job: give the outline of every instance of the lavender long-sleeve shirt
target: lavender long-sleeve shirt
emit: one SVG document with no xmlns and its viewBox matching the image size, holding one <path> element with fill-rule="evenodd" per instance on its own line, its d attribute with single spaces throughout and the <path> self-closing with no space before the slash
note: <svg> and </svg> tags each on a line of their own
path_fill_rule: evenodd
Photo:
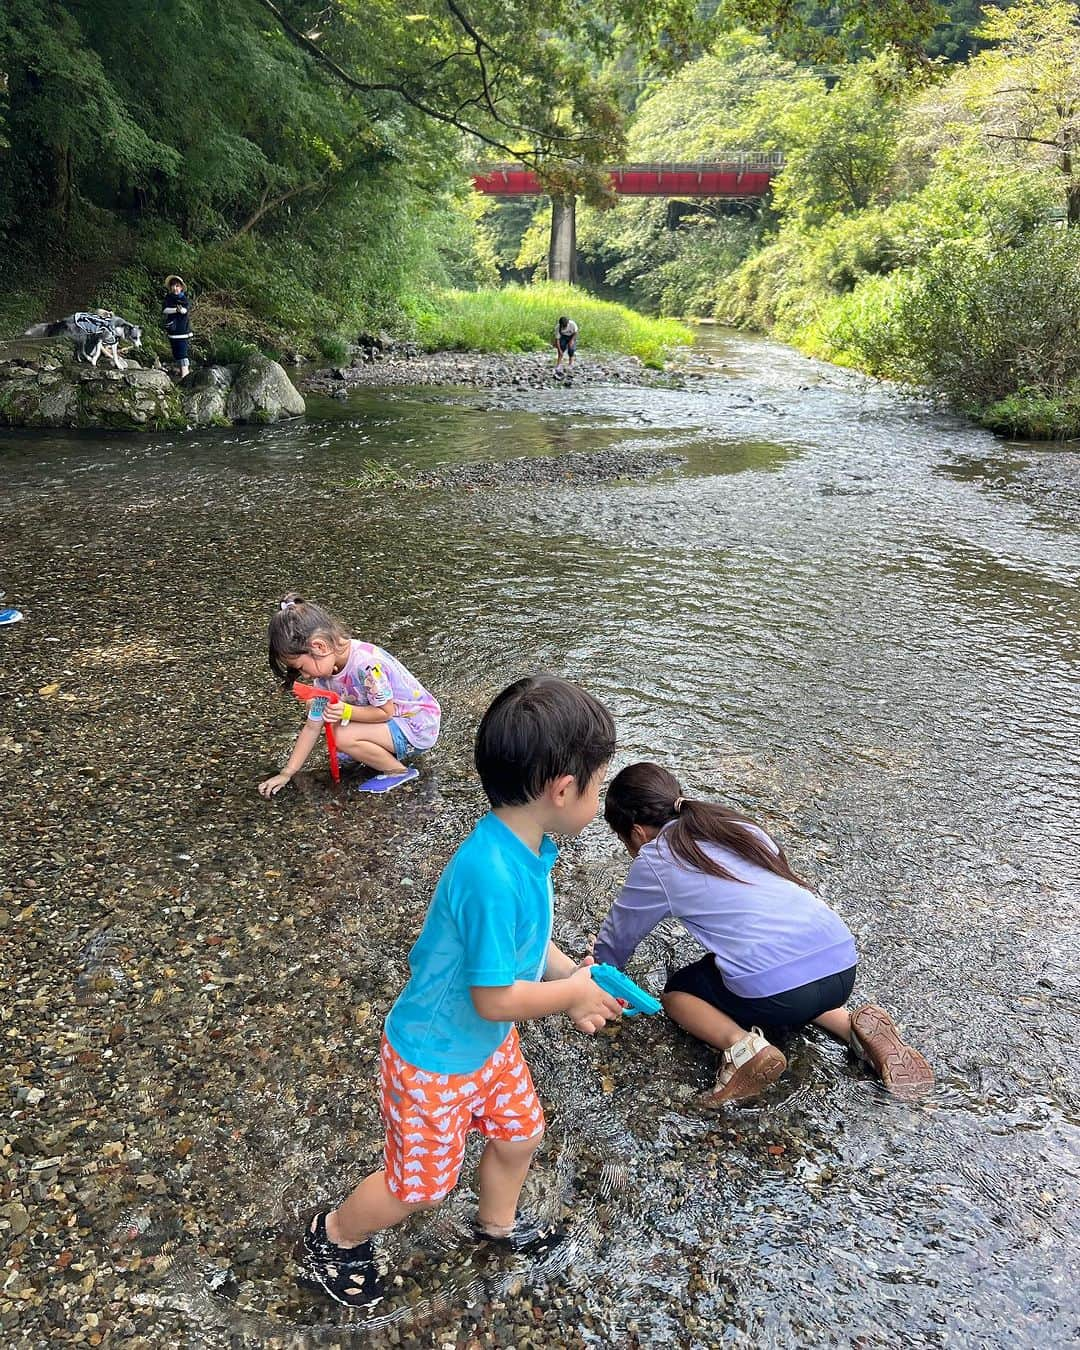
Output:
<svg viewBox="0 0 1080 1350">
<path fill-rule="evenodd" d="M 642 940 L 665 918 L 676 917 L 715 960 L 726 986 L 735 995 L 747 998 L 769 997 L 853 967 L 858 961 L 854 941 L 846 925 L 825 903 L 807 889 L 750 862 L 729 849 L 702 841 L 702 849 L 739 880 L 726 880 L 690 867 L 675 858 L 665 838 L 667 825 L 655 839 L 644 845 L 632 863 L 626 882 L 602 926 L 594 950 L 596 960 L 622 967 Z M 775 849 L 773 841 L 755 826 L 747 826 Z"/>
</svg>

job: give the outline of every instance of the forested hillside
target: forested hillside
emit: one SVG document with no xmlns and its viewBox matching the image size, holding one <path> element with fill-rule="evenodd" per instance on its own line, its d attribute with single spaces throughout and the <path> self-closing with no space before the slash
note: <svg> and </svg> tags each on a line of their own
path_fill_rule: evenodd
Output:
<svg viewBox="0 0 1080 1350">
<path fill-rule="evenodd" d="M 584 276 L 656 313 L 705 316 L 771 331 L 813 353 L 933 387 L 992 426 L 1056 436 L 1080 431 L 1080 386 L 1076 385 L 1080 243 L 1080 17 L 1068 0 L 938 6 L 927 0 L 790 4 L 785 0 L 659 0 L 507 0 L 475 12 L 456 0 L 421 9 L 401 0 L 276 3 L 272 0 L 98 0 L 9 0 L 0 11 L 0 328 L 9 332 L 59 311 L 102 304 L 156 328 L 163 276 L 182 273 L 197 298 L 199 358 L 230 359 L 247 346 L 337 357 L 360 330 L 413 331 L 445 287 L 472 288 L 543 275 L 549 206 L 483 203 L 469 192 L 470 166 L 483 157 L 518 160 L 538 170 L 550 190 L 576 193 Z M 780 152 L 785 165 L 765 203 L 610 201 L 598 170 L 606 161 L 710 159 L 736 148 Z"/>
<path fill-rule="evenodd" d="M 992 427 L 1042 436 L 1080 433 L 1080 229 L 1080 49 L 1078 7 L 1055 0 L 1021 0 L 1005 9 L 989 6 L 965 42 L 955 44 L 966 60 L 906 63 L 895 50 L 822 68 L 794 60 L 766 37 L 744 30 L 724 34 L 704 55 L 646 91 L 628 128 L 629 159 L 706 160 L 740 148 L 780 151 L 785 165 L 768 200 L 756 206 L 724 202 L 623 201 L 609 209 L 580 211 L 578 237 L 587 273 L 662 314 L 706 316 L 774 333 L 817 355 L 933 388 Z M 542 265 L 540 220 L 527 229 L 513 260 L 520 274 Z M 493 248 L 507 243 L 493 228 Z"/>
<path fill-rule="evenodd" d="M 467 166 L 479 154 L 515 155 L 579 179 L 621 149 L 622 113 L 604 66 L 617 50 L 632 49 L 657 70 L 687 56 L 699 26 L 694 4 L 677 0 L 642 6 L 631 0 L 604 0 L 585 9 L 569 0 L 511 0 L 472 16 L 454 0 L 429 7 L 344 0 L 315 4 L 244 0 L 104 0 L 92 5 L 44 0 L 9 0 L 0 10 L 0 275 L 6 327 L 38 317 L 48 303 L 108 304 L 134 317 L 156 317 L 158 287 L 167 272 L 181 272 L 196 289 L 201 333 L 212 342 L 334 344 L 339 334 L 401 321 L 412 297 L 440 284 L 495 280 L 491 266 L 478 253 L 470 216 Z"/>
</svg>

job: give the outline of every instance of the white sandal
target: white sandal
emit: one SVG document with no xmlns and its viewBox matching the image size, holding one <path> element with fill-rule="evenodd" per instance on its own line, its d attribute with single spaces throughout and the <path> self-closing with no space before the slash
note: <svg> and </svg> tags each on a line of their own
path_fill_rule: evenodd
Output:
<svg viewBox="0 0 1080 1350">
<path fill-rule="evenodd" d="M 699 1104 L 707 1109 L 722 1105 L 727 1102 L 753 1099 L 784 1073 L 788 1063 L 782 1052 L 765 1038 L 760 1028 L 755 1027 L 739 1041 L 723 1053 L 714 1088 L 699 1098 Z"/>
</svg>

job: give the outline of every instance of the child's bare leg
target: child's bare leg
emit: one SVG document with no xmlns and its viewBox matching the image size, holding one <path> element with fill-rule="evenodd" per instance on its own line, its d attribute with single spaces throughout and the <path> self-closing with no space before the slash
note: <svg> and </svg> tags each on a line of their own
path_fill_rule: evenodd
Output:
<svg viewBox="0 0 1080 1350">
<path fill-rule="evenodd" d="M 338 748 L 369 767 L 381 773 L 399 774 L 407 772 L 406 766 L 399 761 L 393 751 L 393 739 L 388 726 L 384 724 L 352 724 L 342 725 L 338 723 L 335 730 L 335 738 Z"/>
<path fill-rule="evenodd" d="M 385 1171 L 378 1171 L 362 1181 L 338 1208 L 326 1216 L 326 1232 L 331 1242 L 343 1247 L 352 1247 L 364 1241 L 373 1234 L 394 1226 L 414 1214 L 435 1207 L 429 1203 L 406 1204 L 393 1196 L 387 1187 Z"/>
<path fill-rule="evenodd" d="M 543 1137 L 543 1131 L 531 1139 L 508 1141 L 491 1139 L 487 1142 L 478 1166 L 478 1186 L 479 1198 L 477 1220 L 483 1229 L 493 1236 L 508 1236 L 513 1229 L 519 1197 L 529 1167 Z"/>
<path fill-rule="evenodd" d="M 748 1034 L 732 1019 L 702 999 L 680 990 L 662 994 L 661 1001 L 669 1017 L 696 1038 L 722 1051 L 731 1048 Z"/>
<path fill-rule="evenodd" d="M 845 1044 L 850 1044 L 851 1028 L 851 1018 L 846 1008 L 841 1007 L 825 1012 L 813 1020 L 813 1024 L 822 1028 Z"/>
</svg>

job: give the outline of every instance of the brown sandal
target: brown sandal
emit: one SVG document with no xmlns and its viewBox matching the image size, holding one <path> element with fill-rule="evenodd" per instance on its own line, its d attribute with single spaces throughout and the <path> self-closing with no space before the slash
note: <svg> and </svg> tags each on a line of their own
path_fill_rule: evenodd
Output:
<svg viewBox="0 0 1080 1350">
<path fill-rule="evenodd" d="M 744 1038 L 724 1052 L 714 1088 L 698 1097 L 698 1104 L 705 1109 L 714 1109 L 728 1102 L 752 1099 L 782 1075 L 787 1066 L 787 1059 L 780 1050 L 767 1041 L 759 1028 L 754 1028 Z"/>
<path fill-rule="evenodd" d="M 854 1052 L 872 1068 L 889 1091 L 898 1095 L 917 1095 L 930 1089 L 934 1082 L 933 1070 L 922 1054 L 904 1042 L 894 1021 L 888 1012 L 878 1005 L 865 1004 L 851 1015 L 851 1045 Z"/>
</svg>

